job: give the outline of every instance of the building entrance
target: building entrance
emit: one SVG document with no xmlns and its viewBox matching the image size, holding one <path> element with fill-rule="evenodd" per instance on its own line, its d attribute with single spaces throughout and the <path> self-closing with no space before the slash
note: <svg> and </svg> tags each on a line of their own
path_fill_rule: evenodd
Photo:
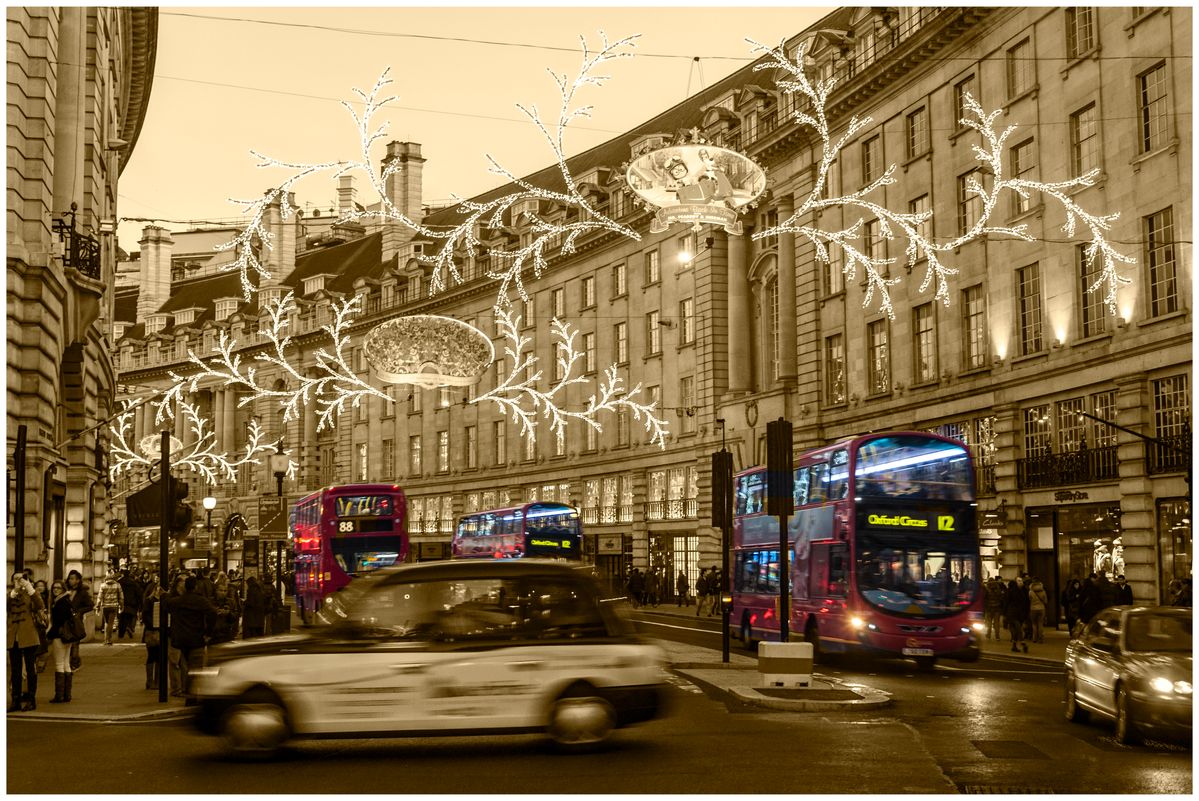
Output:
<svg viewBox="0 0 1199 801">
<path fill-rule="evenodd" d="M 1047 624 L 1054 625 L 1065 620 L 1061 604 L 1061 591 L 1072 578 L 1084 580 L 1092 573 L 1102 573 L 1112 580 L 1126 571 L 1120 525 L 1121 510 L 1118 504 L 1089 504 L 1057 507 L 1045 507 L 1028 510 L 1028 524 L 1029 572 L 1042 579 L 1051 602 L 1046 617 Z"/>
</svg>

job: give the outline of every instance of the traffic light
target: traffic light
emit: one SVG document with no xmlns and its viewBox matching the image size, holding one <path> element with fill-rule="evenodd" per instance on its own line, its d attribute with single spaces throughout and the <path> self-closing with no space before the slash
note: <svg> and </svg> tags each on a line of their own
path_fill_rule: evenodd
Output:
<svg viewBox="0 0 1199 801">
<path fill-rule="evenodd" d="M 186 532 L 191 528 L 193 517 L 193 511 L 190 505 L 185 502 L 189 491 L 189 485 L 170 476 L 168 486 L 171 494 L 172 512 L 170 524 L 170 532 L 178 534 Z"/>
<path fill-rule="evenodd" d="M 774 516 L 782 515 L 791 516 L 794 512 L 794 481 L 792 423 L 782 418 L 767 423 L 767 513 Z"/>
<path fill-rule="evenodd" d="M 711 517 L 713 527 L 721 529 L 732 528 L 733 522 L 732 506 L 733 494 L 733 469 L 732 454 L 725 449 L 712 454 L 712 477 L 711 486 L 712 490 Z"/>
</svg>

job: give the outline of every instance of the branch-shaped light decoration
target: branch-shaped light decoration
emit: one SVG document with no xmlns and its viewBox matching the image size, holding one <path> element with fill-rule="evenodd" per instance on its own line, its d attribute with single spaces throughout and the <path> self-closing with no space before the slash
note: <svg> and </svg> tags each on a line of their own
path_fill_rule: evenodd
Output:
<svg viewBox="0 0 1199 801">
<path fill-rule="evenodd" d="M 924 257 L 927 269 L 919 289 L 923 293 L 935 281 L 935 298 L 950 305 L 947 278 L 959 272 L 941 262 L 940 255 L 989 234 L 1032 240 L 1025 225 L 992 225 L 990 221 L 1003 191 L 1011 191 L 1026 199 L 1031 192 L 1040 192 L 1061 202 L 1066 211 L 1065 234 L 1072 238 L 1080 221 L 1091 233 L 1091 241 L 1083 248 L 1088 264 L 1102 258 L 1103 270 L 1087 291 L 1106 289 L 1105 302 L 1114 317 L 1117 313 L 1116 300 L 1119 287 L 1131 281 L 1118 273 L 1117 263 L 1134 264 L 1137 260 L 1113 249 L 1104 235 L 1120 214 L 1093 215 L 1076 205 L 1069 193 L 1093 185 L 1099 169 L 1062 182 L 1050 183 L 1003 177 L 1003 148 L 1015 125 L 997 132 L 994 124 L 1001 111 L 986 113 L 968 93 L 965 97 L 966 116 L 961 123 L 981 133 L 986 146 L 973 145 L 973 153 L 992 175 L 989 189 L 973 175 L 967 179 L 967 193 L 980 199 L 982 209 L 969 228 L 947 242 L 934 242 L 920 230 L 932 219 L 933 211 L 903 213 L 892 211 L 868 198 L 876 189 L 895 183 L 895 165 L 891 165 L 876 179 L 855 192 L 826 197 L 829 170 L 847 143 L 872 120 L 852 115 L 844 133 L 834 142 L 826 113 L 827 101 L 837 82 L 835 78 L 813 83 L 802 68 L 806 43 L 799 44 L 794 59 L 788 57 L 782 44 L 772 49 L 747 39 L 766 59 L 753 68 L 781 70 L 783 76 L 776 81 L 781 91 L 807 102 L 796 102 L 795 121 L 814 129 L 823 141 L 812 190 L 790 217 L 753 235 L 755 239 L 777 236 L 781 232 L 802 236 L 812 243 L 820 262 L 831 264 L 830 244 L 840 246 L 847 257 L 843 270 L 847 280 L 855 279 L 857 267 L 862 266 L 868 282 L 862 306 L 868 306 L 877 290 L 880 309 L 894 320 L 889 288 L 900 280 L 885 278 L 886 268 L 896 260 L 865 253 L 854 244 L 861 235 L 863 217 L 841 230 L 826 230 L 800 222 L 808 215 L 832 208 L 855 209 L 873 214 L 879 224 L 879 234 L 886 240 L 894 239 L 898 230 L 907 240 L 905 253 L 909 269 Z"/>
<path fill-rule="evenodd" d="M 257 420 L 251 419 L 247 427 L 247 439 L 242 453 L 234 460 L 227 453 L 217 450 L 215 432 L 205 417 L 189 402 L 165 397 L 151 403 L 156 409 L 156 424 L 163 425 L 173 420 L 176 414 L 182 415 L 191 434 L 191 443 L 183 444 L 178 453 L 173 448 L 169 455 L 171 468 L 193 472 L 210 484 L 216 484 L 223 480 L 236 480 L 238 467 L 249 464 L 261 465 L 260 456 L 276 452 Z M 131 446 L 127 440 L 132 433 L 135 401 L 125 401 L 125 411 L 116 418 L 111 427 L 110 458 L 109 477 L 115 480 L 122 473 L 140 466 L 148 468 L 158 461 L 158 453 L 152 448 L 147 452 Z M 289 458 L 287 476 L 294 479 L 298 465 Z M 290 451 L 284 449 L 283 454 L 290 456 Z"/>
</svg>

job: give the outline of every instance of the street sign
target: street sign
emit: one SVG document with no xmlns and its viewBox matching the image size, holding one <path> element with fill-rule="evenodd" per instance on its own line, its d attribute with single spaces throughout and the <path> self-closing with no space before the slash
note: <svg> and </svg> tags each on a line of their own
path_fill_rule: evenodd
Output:
<svg viewBox="0 0 1199 801">
<path fill-rule="evenodd" d="M 258 529 L 260 538 L 265 541 L 276 540 L 286 540 L 288 533 L 287 525 L 286 502 L 284 497 L 272 494 L 264 494 L 259 498 L 258 513 Z"/>
<path fill-rule="evenodd" d="M 126 503 L 127 525 L 131 527 L 147 527 L 160 525 L 162 501 L 160 483 L 154 482 L 145 488 L 128 496 Z"/>
</svg>

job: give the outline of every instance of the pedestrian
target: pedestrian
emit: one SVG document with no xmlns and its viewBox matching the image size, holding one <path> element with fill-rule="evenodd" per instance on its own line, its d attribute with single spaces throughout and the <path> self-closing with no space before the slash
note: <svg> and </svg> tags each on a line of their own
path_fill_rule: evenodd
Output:
<svg viewBox="0 0 1199 801">
<path fill-rule="evenodd" d="M 1106 608 L 1117 604 L 1117 589 L 1115 584 L 1109 579 L 1105 573 L 1099 573 L 1096 585 L 1100 603 L 1100 609 Z"/>
<path fill-rule="evenodd" d="M 1034 643 L 1043 643 L 1043 629 L 1046 613 L 1048 600 L 1044 585 L 1038 577 L 1032 577 L 1028 587 L 1029 601 L 1029 617 L 1031 626 L 1031 638 Z"/>
<path fill-rule="evenodd" d="M 215 622 L 216 610 L 211 601 L 198 592 L 198 581 L 193 575 L 184 578 L 182 594 L 169 597 L 164 603 L 168 614 L 170 644 L 180 651 L 179 672 L 181 680 L 180 695 L 187 697 L 189 689 L 189 671 L 192 666 L 201 666 L 203 661 L 203 650 L 210 636 Z M 196 699 L 188 697 L 186 705 L 194 705 Z"/>
<path fill-rule="evenodd" d="M 709 586 L 708 568 L 701 568 L 696 585 L 697 610 L 696 615 L 698 617 L 702 615 L 704 607 L 707 601 Z"/>
<path fill-rule="evenodd" d="M 218 580 L 215 585 L 215 596 L 213 603 L 216 609 L 216 615 L 210 641 L 211 645 L 234 640 L 238 634 L 241 611 L 240 601 L 235 595 L 231 594 L 228 582 L 222 582 Z"/>
<path fill-rule="evenodd" d="M 266 595 L 256 576 L 249 576 L 246 580 L 245 598 L 242 612 L 243 638 L 248 639 L 264 636 L 267 602 Z"/>
<path fill-rule="evenodd" d="M 1124 575 L 1121 574 L 1116 577 L 1116 604 L 1121 605 L 1131 605 L 1135 602 L 1131 586 L 1127 583 Z"/>
<path fill-rule="evenodd" d="M 135 634 L 137 619 L 142 603 L 142 589 L 136 580 L 129 574 L 128 570 L 122 570 L 118 580 L 123 594 L 123 601 L 118 620 L 118 641 L 128 635 L 132 640 Z"/>
<path fill-rule="evenodd" d="M 720 599 L 724 590 L 725 581 L 722 569 L 714 566 L 711 569 L 709 579 L 709 587 L 710 607 L 709 616 L 715 616 L 720 609 Z"/>
<path fill-rule="evenodd" d="M 658 569 L 653 569 L 647 574 L 646 591 L 646 596 L 647 606 L 652 606 L 657 607 L 659 603 L 659 598 L 661 582 Z"/>
<path fill-rule="evenodd" d="M 679 570 L 676 580 L 676 597 L 678 606 L 690 606 L 690 599 L 689 595 L 690 587 L 688 578 L 684 570 Z"/>
<path fill-rule="evenodd" d="M 113 635 L 116 629 L 118 617 L 124 606 L 124 600 L 123 591 L 114 571 L 109 570 L 99 589 L 99 600 L 102 617 L 102 624 L 105 637 L 105 646 L 111 646 Z"/>
<path fill-rule="evenodd" d="M 1004 616 L 1011 635 L 1011 652 L 1017 652 L 1022 648 L 1024 653 L 1028 653 L 1028 645 L 1025 636 L 1025 627 L 1029 619 L 1029 596 L 1022 577 L 1018 575 L 1008 585 L 1005 603 Z"/>
<path fill-rule="evenodd" d="M 1006 593 L 1004 585 L 997 575 L 992 575 L 984 587 L 984 613 L 986 628 L 986 635 L 988 640 L 999 640 L 1002 636 L 1002 627 L 1001 623 Z"/>
<path fill-rule="evenodd" d="M 1079 622 L 1081 626 L 1086 626 L 1091 620 L 1104 606 L 1099 590 L 1097 573 L 1092 572 L 1082 584 L 1079 603 Z"/>
<path fill-rule="evenodd" d="M 35 657 L 35 669 L 38 674 L 43 673 L 49 657 L 49 639 L 47 635 L 49 624 L 50 597 L 48 588 L 45 580 L 39 579 L 34 582 L 34 588 L 42 602 L 43 609 L 40 615 L 35 616 L 35 621 L 41 641 Z"/>
<path fill-rule="evenodd" d="M 41 642 L 37 628 L 37 620 L 45 611 L 41 598 L 22 570 L 12 574 L 8 599 L 7 629 L 11 676 L 11 701 L 7 711 L 11 712 L 36 710 L 37 673 L 35 666 L 36 655 Z"/>
<path fill-rule="evenodd" d="M 82 616 L 94 609 L 94 604 L 81 575 L 78 570 L 70 570 L 64 584 L 55 581 L 51 586 L 52 601 L 50 627 L 47 635 L 51 640 L 51 656 L 55 666 L 55 694 L 50 703 L 71 702 L 73 690 L 73 676 L 75 669 L 78 640 L 64 640 L 64 626 L 73 622 L 73 628 L 82 629 Z"/>
<path fill-rule="evenodd" d="M 160 636 L 165 633 L 168 639 L 168 655 L 167 674 L 169 690 L 169 694 L 175 697 L 182 697 L 184 680 L 182 663 L 183 657 L 182 651 L 176 644 L 170 633 L 170 620 L 168 616 L 167 621 L 167 627 L 163 628 L 160 621 Z M 179 571 L 174 574 L 174 578 L 170 589 L 161 599 L 163 611 L 169 610 L 168 602 L 172 599 L 183 596 L 187 579 L 192 578 L 189 574 Z"/>
<path fill-rule="evenodd" d="M 644 576 L 638 568 L 634 567 L 628 579 L 628 592 L 634 608 L 644 605 L 645 580 Z"/>
<path fill-rule="evenodd" d="M 1070 635 L 1073 637 L 1079 616 L 1079 606 L 1082 594 L 1082 582 L 1076 577 L 1069 580 L 1061 595 L 1061 602 Z"/>
<path fill-rule="evenodd" d="M 143 623 L 142 641 L 146 648 L 145 674 L 146 678 L 145 689 L 152 690 L 158 689 L 158 682 L 162 680 L 162 673 L 160 661 L 161 645 L 161 637 L 162 591 L 156 580 L 151 576 L 143 591 L 143 603 L 141 612 Z"/>
</svg>

